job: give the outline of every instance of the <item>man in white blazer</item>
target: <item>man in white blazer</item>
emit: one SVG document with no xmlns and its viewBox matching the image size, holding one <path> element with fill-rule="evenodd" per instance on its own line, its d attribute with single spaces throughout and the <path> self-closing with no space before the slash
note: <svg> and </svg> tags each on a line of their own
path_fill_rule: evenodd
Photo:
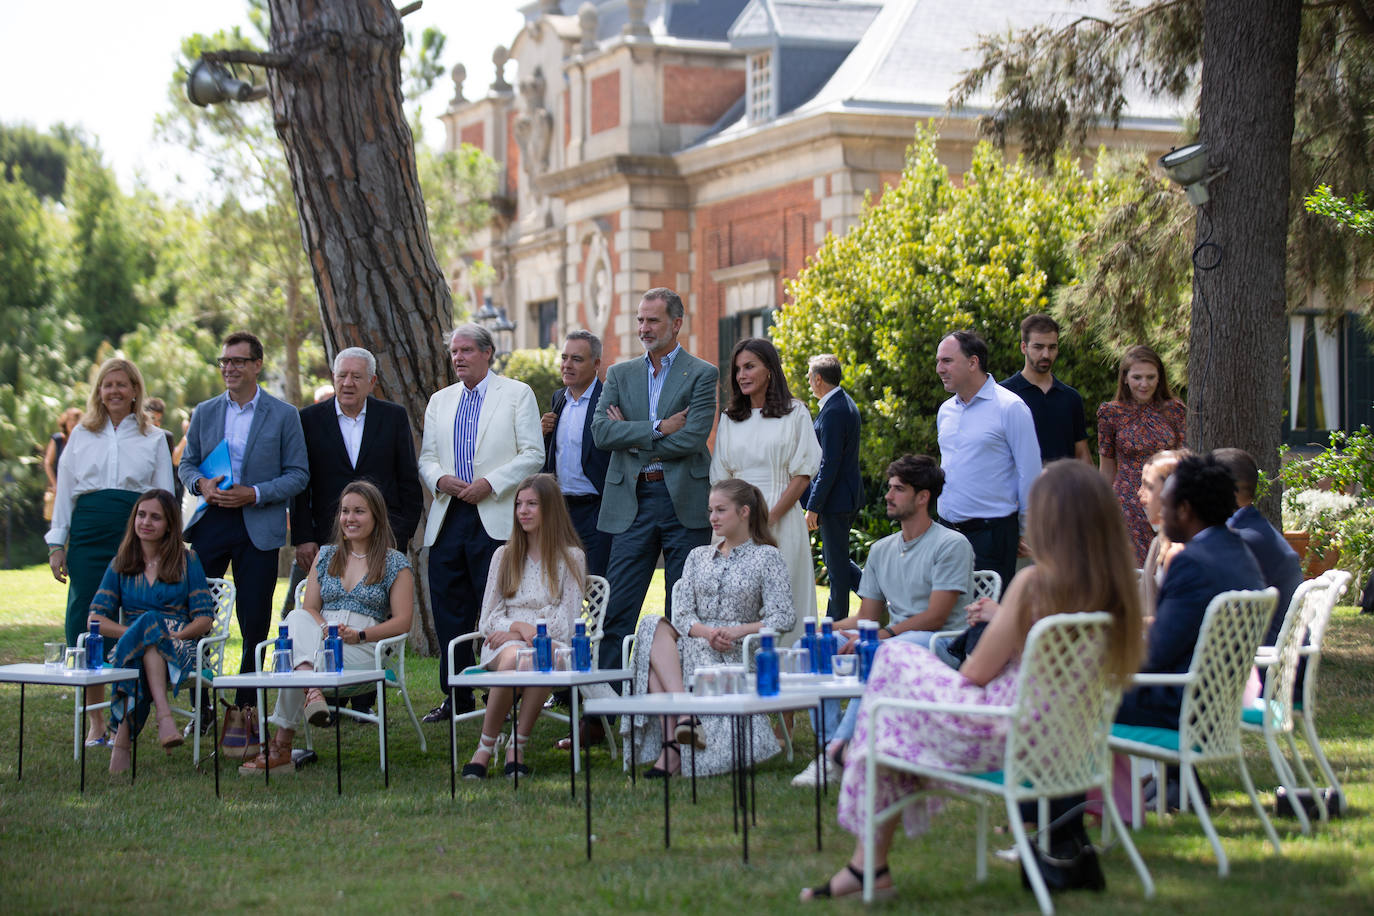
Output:
<svg viewBox="0 0 1374 916">
<path fill-rule="evenodd" d="M 428 577 L 432 610 L 440 651 L 440 687 L 446 698 L 425 717 L 426 722 L 444 721 L 451 713 L 454 699 L 460 713 L 475 708 L 470 689 L 448 696 L 448 642 L 476 628 L 493 552 L 510 536 L 517 485 L 526 477 L 539 472 L 544 462 L 543 438 L 535 395 L 525 383 L 489 372 L 495 349 L 490 333 L 476 324 L 463 324 L 450 334 L 450 356 L 458 382 L 432 395 L 426 409 L 418 464 L 421 481 L 434 495 L 425 530 L 424 545 L 430 548 Z M 455 661 L 460 670 L 474 663 L 471 642 L 460 646 Z"/>
</svg>

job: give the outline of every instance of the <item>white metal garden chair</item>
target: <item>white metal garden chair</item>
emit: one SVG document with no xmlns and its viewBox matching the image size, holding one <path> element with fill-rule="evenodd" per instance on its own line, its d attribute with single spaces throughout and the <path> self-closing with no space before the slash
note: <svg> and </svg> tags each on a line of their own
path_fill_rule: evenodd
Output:
<svg viewBox="0 0 1374 916">
<path fill-rule="evenodd" d="M 214 606 L 214 624 L 210 632 L 197 641 L 194 675 L 187 679 L 182 688 L 191 692 L 191 709 L 173 705 L 172 714 L 190 717 L 197 724 L 192 730 L 193 763 L 198 765 L 200 757 L 201 733 L 199 726 L 202 703 L 202 687 L 208 688 L 214 677 L 222 673 L 225 650 L 235 603 L 236 589 L 234 584 L 222 578 L 208 578 L 207 582 Z M 74 757 L 79 757 L 82 730 L 80 696 L 74 697 Z M 109 708 L 110 700 L 90 705 L 86 709 Z M 87 633 L 78 637 L 78 646 L 84 648 Z M 119 621 L 123 622 L 122 608 Z M 215 713 L 212 708 L 207 714 Z"/>
<path fill-rule="evenodd" d="M 1306 661 L 1301 701 L 1294 704 L 1293 713 L 1295 720 L 1302 725 L 1304 735 L 1316 761 L 1338 803 L 1338 813 L 1345 814 L 1346 800 L 1334 772 L 1321 747 L 1315 728 L 1315 718 L 1317 710 L 1317 682 L 1325 633 L 1336 604 L 1346 592 L 1352 577 L 1350 573 L 1342 570 L 1330 570 L 1325 575 L 1330 583 L 1324 600 L 1314 616 L 1305 645 L 1298 652 Z"/>
<path fill-rule="evenodd" d="M 378 640 L 374 645 L 374 665 L 376 669 L 386 671 L 381 683 L 384 687 L 399 690 L 409 716 L 418 736 L 422 753 L 427 752 L 427 744 L 424 733 L 414 711 L 407 689 L 405 668 L 407 633 Z M 379 724 L 379 714 L 331 704 L 329 708 L 332 714 L 339 714 L 375 725 Z M 338 694 L 340 699 L 371 691 L 375 685 L 367 684 L 354 687 L 341 689 Z M 297 586 L 295 594 L 295 607 L 302 608 L 307 580 L 302 580 Z M 309 724 L 305 724 L 307 748 L 314 746 Z M 272 641 L 268 641 L 259 645 L 259 670 L 262 670 L 262 648 Z M 382 768 L 386 767 L 385 750 L 383 746 L 380 757 Z M 328 691 L 326 701 L 334 699 L 333 691 Z"/>
<path fill-rule="evenodd" d="M 1243 784 L 1276 854 L 1281 853 L 1279 838 L 1258 797 L 1246 765 L 1241 740 L 1241 719 L 1244 688 L 1260 641 L 1272 617 L 1278 594 L 1273 587 L 1260 591 L 1226 591 L 1215 596 L 1206 609 L 1188 672 L 1181 674 L 1139 674 L 1132 680 L 1135 686 L 1175 686 L 1183 689 L 1178 730 L 1120 724 L 1113 726 L 1109 745 L 1114 752 L 1131 755 L 1132 806 L 1135 823 L 1140 823 L 1139 782 L 1135 758 L 1146 758 L 1177 766 L 1180 773 L 1180 810 L 1192 803 L 1218 859 L 1219 875 L 1228 875 L 1229 863 L 1202 799 L 1193 771 L 1196 764 L 1215 761 L 1235 761 Z M 1164 780 L 1158 779 L 1157 799 L 1163 809 Z"/>
<path fill-rule="evenodd" d="M 1274 646 L 1260 648 L 1256 657 L 1257 667 L 1268 669 L 1262 696 L 1242 710 L 1242 729 L 1262 733 L 1280 785 L 1288 795 L 1304 835 L 1311 835 L 1310 821 L 1297 795 L 1297 780 L 1277 742 L 1280 735 L 1285 739 L 1299 774 L 1315 800 L 1320 801 L 1317 789 L 1294 742 L 1293 696 L 1301 648 L 1313 620 L 1326 598 L 1331 583 L 1325 576 L 1303 582 L 1293 594 Z M 1326 806 L 1318 804 L 1321 821 L 1327 819 Z"/>
<path fill-rule="evenodd" d="M 586 578 L 581 615 L 586 624 L 591 647 L 592 666 L 599 669 L 598 650 L 604 631 L 604 619 L 609 599 L 609 583 L 604 577 L 588 574 Z M 447 648 L 450 671 L 456 671 L 456 647 L 465 642 L 472 642 L 475 655 L 479 654 L 483 637 L 478 632 L 470 632 L 451 639 Z M 485 708 L 479 707 L 467 712 L 453 714 L 453 724 L 485 717 Z M 607 740 L 613 759 L 616 752 L 616 746 L 608 722 L 602 717 Z M 549 709 L 543 709 L 540 714 L 564 722 L 569 722 L 571 717 Z M 455 746 L 452 760 L 457 760 Z M 474 666 L 467 671 L 479 670 Z"/>
<path fill-rule="evenodd" d="M 874 850 L 877 826 L 927 794 L 972 801 L 978 805 L 975 872 L 978 882 L 986 879 L 988 800 L 1002 798 L 1019 856 L 1042 912 L 1050 915 L 1054 908 L 1023 825 L 1019 805 L 1034 800 L 1044 813 L 1048 799 L 1100 790 L 1109 823 L 1119 836 L 1149 900 L 1154 894 L 1154 882 L 1125 829 L 1111 794 L 1111 761 L 1106 738 L 1122 691 L 1109 685 L 1104 665 L 1112 622 L 1110 614 L 1098 612 L 1055 615 L 1038 621 L 1027 636 L 1013 704 L 1005 706 L 979 706 L 872 697 L 866 699 L 867 736 L 864 849 L 864 900 L 873 901 L 875 874 Z M 925 766 L 878 751 L 879 720 L 908 710 L 1003 718 L 1008 721 L 1003 769 L 989 773 L 966 773 Z M 877 811 L 876 782 L 878 767 L 902 771 L 952 788 L 927 787 Z M 1048 831 L 1042 831 L 1042 846 L 1048 843 Z"/>
<path fill-rule="evenodd" d="M 995 601 L 999 599 L 1002 591 L 1002 583 L 1000 574 L 992 570 L 974 570 L 973 575 L 974 595 L 965 604 L 971 603 L 975 600 L 986 597 Z M 955 638 L 964 631 L 958 630 L 937 631 L 931 638 L 930 646 L 934 647 L 936 640 Z"/>
</svg>

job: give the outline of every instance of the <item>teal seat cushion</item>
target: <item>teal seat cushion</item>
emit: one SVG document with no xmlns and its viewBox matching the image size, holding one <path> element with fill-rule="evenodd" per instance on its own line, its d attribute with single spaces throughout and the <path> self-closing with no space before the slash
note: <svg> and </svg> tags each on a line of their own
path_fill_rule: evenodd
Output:
<svg viewBox="0 0 1374 916">
<path fill-rule="evenodd" d="M 215 677 L 215 672 L 209 668 L 205 668 L 201 670 L 200 677 L 207 681 L 212 681 Z"/>
<path fill-rule="evenodd" d="M 397 675 L 395 671 L 391 669 L 385 669 L 385 680 L 394 684 L 397 680 Z"/>
<path fill-rule="evenodd" d="M 461 673 L 466 675 L 471 674 L 477 674 L 486 673 L 488 669 L 479 665 L 474 665 L 464 669 Z"/>
<path fill-rule="evenodd" d="M 977 779 L 998 785 L 1002 785 L 1004 781 L 1004 771 L 999 770 L 985 773 L 964 774 Z"/>
<path fill-rule="evenodd" d="M 1150 745 L 1175 752 L 1179 751 L 1179 732 L 1175 730 L 1145 726 L 1118 724 L 1113 724 L 1110 736 L 1123 740 Z"/>
<path fill-rule="evenodd" d="M 1262 709 L 1247 707 L 1242 711 L 1242 722 L 1248 725 L 1261 726 L 1263 722 L 1263 713 Z"/>
</svg>

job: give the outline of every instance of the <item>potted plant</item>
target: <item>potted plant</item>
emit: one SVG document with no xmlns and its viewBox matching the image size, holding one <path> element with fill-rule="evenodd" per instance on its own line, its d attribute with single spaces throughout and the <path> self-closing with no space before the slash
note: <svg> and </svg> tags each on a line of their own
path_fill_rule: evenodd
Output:
<svg viewBox="0 0 1374 916">
<path fill-rule="evenodd" d="M 1282 503 L 1285 535 L 1304 560 L 1307 576 L 1317 575 L 1338 564 L 1353 573 L 1357 582 L 1363 582 L 1374 567 L 1374 433 L 1366 426 L 1353 433 L 1338 431 L 1331 433 L 1328 447 L 1312 457 L 1288 459 L 1285 453 L 1279 477 L 1285 487 Z"/>
</svg>

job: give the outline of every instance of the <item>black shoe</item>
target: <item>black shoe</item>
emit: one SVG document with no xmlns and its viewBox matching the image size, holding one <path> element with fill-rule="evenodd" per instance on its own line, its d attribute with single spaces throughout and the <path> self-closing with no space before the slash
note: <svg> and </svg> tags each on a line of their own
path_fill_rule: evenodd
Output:
<svg viewBox="0 0 1374 916">
<path fill-rule="evenodd" d="M 372 708 L 376 705 L 377 699 L 377 695 L 375 690 L 366 693 L 356 695 L 349 699 L 348 703 L 355 711 L 372 714 Z"/>
<path fill-rule="evenodd" d="M 450 718 L 451 712 L 450 700 L 446 699 L 441 703 L 434 707 L 422 717 L 422 721 L 426 723 L 437 723 L 446 721 Z"/>
<path fill-rule="evenodd" d="M 480 764 L 469 762 L 462 767 L 461 774 L 462 779 L 480 780 L 486 778 L 488 770 L 487 766 Z"/>
<path fill-rule="evenodd" d="M 518 772 L 521 777 L 529 776 L 533 772 L 531 767 L 522 762 L 508 761 L 504 767 L 504 775 L 507 777 L 512 777 Z"/>
</svg>

